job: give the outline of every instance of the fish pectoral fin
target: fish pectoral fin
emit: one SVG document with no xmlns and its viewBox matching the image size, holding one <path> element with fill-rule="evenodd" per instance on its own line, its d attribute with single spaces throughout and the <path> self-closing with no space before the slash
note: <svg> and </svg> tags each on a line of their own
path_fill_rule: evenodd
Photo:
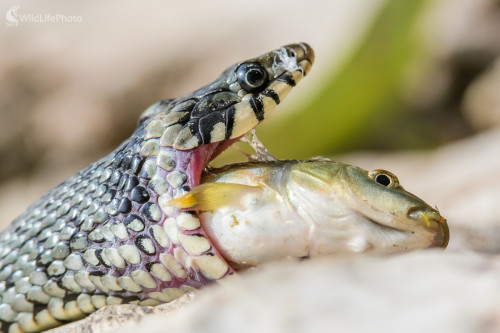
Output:
<svg viewBox="0 0 500 333">
<path fill-rule="evenodd" d="M 211 183 L 207 184 L 203 184 L 196 187 L 189 192 L 177 198 L 170 200 L 167 205 L 176 207 L 180 209 L 190 210 L 211 211 L 224 206 L 228 206 L 232 204 L 237 204 L 242 197 L 250 193 L 260 193 L 264 191 L 261 186 L 255 186 L 230 183 Z"/>
</svg>

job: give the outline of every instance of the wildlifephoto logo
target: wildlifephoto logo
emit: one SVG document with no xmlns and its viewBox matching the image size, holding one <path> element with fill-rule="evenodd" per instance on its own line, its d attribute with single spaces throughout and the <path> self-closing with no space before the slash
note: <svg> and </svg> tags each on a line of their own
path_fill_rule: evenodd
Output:
<svg viewBox="0 0 500 333">
<path fill-rule="evenodd" d="M 7 27 L 17 27 L 21 23 L 26 23 L 30 24 L 37 23 L 79 23 L 83 22 L 83 17 L 79 15 L 66 15 L 62 13 L 30 13 L 20 12 L 20 6 L 14 5 L 8 9 L 5 16 L 6 18 L 6 23 Z"/>
</svg>

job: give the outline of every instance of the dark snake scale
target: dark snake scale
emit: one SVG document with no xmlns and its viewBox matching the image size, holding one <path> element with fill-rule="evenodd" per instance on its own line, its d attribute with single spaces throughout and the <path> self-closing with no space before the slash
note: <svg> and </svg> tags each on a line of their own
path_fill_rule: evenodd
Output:
<svg viewBox="0 0 500 333">
<path fill-rule="evenodd" d="M 167 100 L 154 104 L 144 112 L 134 133 L 113 152 L 65 181 L 38 200 L 0 234 L 0 332 L 38 332 L 82 318 L 106 305 L 129 303 L 145 306 L 167 302 L 235 272 L 223 258 L 205 232 L 196 213 L 180 211 L 168 204 L 171 199 L 180 196 L 199 184 L 202 171 L 210 161 L 269 115 L 299 81 L 309 72 L 314 56 L 310 47 L 302 43 L 286 46 L 258 57 L 231 66 L 214 82 L 182 98 Z"/>
</svg>

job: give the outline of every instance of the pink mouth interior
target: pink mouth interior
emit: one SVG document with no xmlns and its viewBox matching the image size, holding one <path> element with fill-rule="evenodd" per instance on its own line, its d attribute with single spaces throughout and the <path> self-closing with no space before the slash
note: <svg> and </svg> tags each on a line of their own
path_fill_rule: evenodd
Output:
<svg viewBox="0 0 500 333">
<path fill-rule="evenodd" d="M 233 139 L 224 141 L 207 144 L 190 151 L 190 154 L 179 154 L 178 157 L 179 158 L 178 163 L 186 164 L 186 170 L 189 175 L 190 185 L 191 189 L 199 185 L 201 178 L 201 174 L 208 163 L 217 157 L 234 143 L 238 141 L 242 137 L 238 137 Z"/>
</svg>

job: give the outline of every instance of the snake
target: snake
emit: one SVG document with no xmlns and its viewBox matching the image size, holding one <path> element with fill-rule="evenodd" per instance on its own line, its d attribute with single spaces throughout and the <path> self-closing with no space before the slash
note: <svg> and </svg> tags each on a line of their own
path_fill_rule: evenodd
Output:
<svg viewBox="0 0 500 333">
<path fill-rule="evenodd" d="M 162 100 L 143 111 L 133 134 L 111 153 L 64 181 L 33 204 L 0 233 L 0 332 L 38 332 L 83 318 L 105 306 L 128 303 L 143 306 L 151 306 L 174 300 L 184 294 L 235 273 L 235 269 L 224 259 L 202 226 L 197 211 L 184 211 L 168 204 L 172 200 L 182 196 L 200 184 L 202 172 L 212 160 L 271 114 L 303 77 L 308 74 L 314 61 L 314 52 L 306 42 L 288 45 L 229 67 L 216 80 L 193 92 L 179 98 Z"/>
</svg>

